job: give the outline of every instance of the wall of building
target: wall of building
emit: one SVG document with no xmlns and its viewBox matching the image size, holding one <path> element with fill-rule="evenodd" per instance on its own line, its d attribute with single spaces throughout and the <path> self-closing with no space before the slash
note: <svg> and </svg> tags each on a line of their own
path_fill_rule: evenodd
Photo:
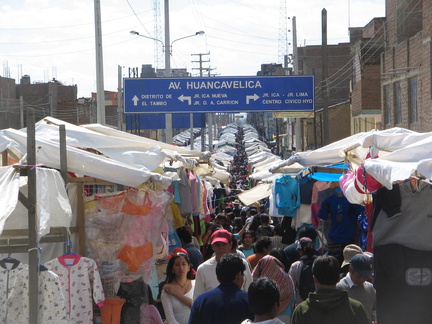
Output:
<svg viewBox="0 0 432 324">
<path fill-rule="evenodd" d="M 17 99 L 16 92 L 15 80 L 10 78 L 5 78 L 0 76 L 0 129 L 11 128 L 20 129 L 20 101 L 21 100 Z"/>
<path fill-rule="evenodd" d="M 400 17 L 396 17 L 400 11 L 396 8 L 396 4 L 401 1 L 391 0 L 387 0 L 387 14 L 388 12 L 386 31 L 388 36 L 387 40 L 387 51 L 381 56 L 382 88 L 382 107 L 390 107 L 390 109 L 383 108 L 383 122 L 385 128 L 398 127 L 402 127 L 421 132 L 432 131 L 432 118 L 431 103 L 432 85 L 431 81 L 432 75 L 431 65 L 432 59 L 432 46 L 430 22 L 432 18 L 432 2 L 428 1 L 403 1 L 400 6 L 414 10 L 416 14 L 414 15 L 409 12 L 405 15 L 406 19 L 412 19 L 412 25 L 409 31 L 400 34 L 400 27 L 398 30 L 397 24 Z M 413 122 L 410 120 L 409 99 L 409 83 L 411 78 L 417 78 L 417 104 L 418 114 L 417 121 Z M 398 122 L 395 115 L 395 88 L 397 83 L 400 83 L 401 101 L 401 121 Z M 419 27 L 419 21 L 424 21 L 426 28 Z M 390 95 L 386 96 L 385 89 L 386 85 L 390 90 Z M 407 38 L 406 34 L 412 34 L 416 32 L 414 36 Z M 423 3 L 415 6 L 419 2 Z M 421 19 L 417 16 L 421 14 Z M 420 10 L 419 14 L 416 10 Z"/>
</svg>

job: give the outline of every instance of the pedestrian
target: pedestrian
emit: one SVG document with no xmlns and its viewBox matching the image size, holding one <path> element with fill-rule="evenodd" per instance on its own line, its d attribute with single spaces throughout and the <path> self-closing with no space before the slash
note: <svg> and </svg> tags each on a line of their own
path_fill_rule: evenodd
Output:
<svg viewBox="0 0 432 324">
<path fill-rule="evenodd" d="M 177 228 L 176 231 L 179 238 L 181 242 L 182 246 L 187 252 L 193 268 L 195 272 L 199 265 L 203 262 L 203 258 L 202 254 L 200 250 L 196 248 L 192 241 L 192 236 L 185 226 L 179 228 Z"/>
<path fill-rule="evenodd" d="M 218 262 L 223 255 L 230 253 L 232 245 L 232 235 L 228 230 L 220 229 L 214 232 L 211 236 L 211 246 L 214 252 L 214 256 L 213 256 L 198 267 L 196 275 L 196 279 L 194 293 L 194 300 L 201 294 L 215 288 L 219 285 L 215 270 Z M 246 291 L 252 281 L 252 275 L 247 260 L 242 259 L 245 265 L 244 282 L 242 289 Z"/>
<path fill-rule="evenodd" d="M 339 262 L 334 256 L 324 255 L 316 258 L 313 265 L 312 270 L 316 287 L 316 291 L 309 294 L 309 297 L 295 308 L 292 318 L 292 324 L 309 324 L 313 323 L 326 324 L 370 324 L 364 306 L 359 302 L 349 297 L 347 292 L 336 289 L 336 285 L 339 280 L 340 267 Z"/>
<path fill-rule="evenodd" d="M 299 249 L 300 245 L 299 244 L 299 240 L 303 237 L 307 237 L 311 239 L 315 246 L 315 242 L 317 235 L 317 231 L 312 227 L 310 227 L 306 226 L 301 229 L 298 234 L 298 240 L 297 240 L 293 243 L 287 246 L 284 250 L 287 256 L 290 263 L 290 265 L 296 261 L 298 261 L 301 257 Z"/>
<path fill-rule="evenodd" d="M 280 291 L 276 282 L 266 277 L 261 277 L 252 283 L 249 288 L 248 291 L 249 306 L 254 314 L 254 320 L 247 319 L 240 324 L 260 323 L 261 324 L 287 324 L 279 319 L 277 316 L 280 305 Z"/>
<path fill-rule="evenodd" d="M 246 257 L 246 258 L 253 254 L 254 254 L 254 248 L 255 238 L 254 233 L 247 231 L 246 231 L 242 233 L 241 240 L 241 245 L 239 246 L 239 250 L 243 252 Z"/>
<path fill-rule="evenodd" d="M 252 268 L 253 270 L 257 264 L 259 260 L 270 252 L 270 248 L 271 242 L 268 236 L 263 236 L 256 241 L 254 251 L 255 249 L 255 253 L 246 258 L 248 259 L 247 260 L 250 264 Z"/>
<path fill-rule="evenodd" d="M 292 306 L 294 301 L 295 291 L 295 287 L 292 279 L 290 275 L 285 271 L 285 267 L 281 261 L 275 257 L 270 255 L 266 255 L 260 260 L 257 265 L 254 269 L 252 273 L 254 281 L 260 279 L 258 278 L 266 277 L 273 280 L 277 283 L 280 293 L 280 301 L 277 314 L 278 317 L 285 322 L 289 322 L 292 312 Z"/>
<path fill-rule="evenodd" d="M 337 284 L 336 288 L 340 290 L 344 290 L 348 292 L 348 296 L 362 303 L 366 310 L 370 323 L 376 324 L 376 291 L 373 285 L 368 281 L 373 275 L 373 259 L 364 254 L 357 254 L 350 260 L 349 269 L 347 275 Z"/>
<path fill-rule="evenodd" d="M 187 324 L 189 319 L 195 281 L 193 278 L 192 265 L 186 253 L 178 252 L 171 255 L 166 270 L 167 275 L 165 283 L 162 287 L 161 300 L 164 311 L 168 324 Z"/>
<path fill-rule="evenodd" d="M 262 214 L 261 213 L 260 218 L 261 225 L 259 225 L 256 231 L 256 235 L 257 239 L 262 236 L 266 236 L 270 237 L 274 235 L 274 226 L 270 224 L 270 216 L 267 214 Z"/>
<path fill-rule="evenodd" d="M 345 277 L 348 273 L 349 267 L 351 260 L 355 255 L 364 253 L 360 246 L 359 246 L 355 244 L 349 244 L 343 249 L 343 253 L 344 261 L 342 262 L 341 269 L 341 278 Z"/>
<path fill-rule="evenodd" d="M 312 267 L 314 261 L 316 257 L 316 252 L 313 243 L 311 239 L 307 237 L 303 237 L 297 241 L 298 247 L 297 249 L 301 255 L 299 260 L 293 263 L 290 268 L 289 273 L 294 281 L 296 293 L 296 306 L 303 301 L 308 297 L 309 292 L 315 291 L 315 285 L 313 280 Z"/>
<path fill-rule="evenodd" d="M 248 318 L 252 318 L 253 314 L 249 308 L 248 299 L 248 293 L 240 289 L 244 283 L 244 274 L 247 269 L 244 262 L 241 257 L 236 254 L 229 253 L 222 256 L 216 266 L 216 273 L 217 279 L 220 283 L 217 287 L 198 296 L 192 305 L 189 324 L 237 324 Z"/>
</svg>

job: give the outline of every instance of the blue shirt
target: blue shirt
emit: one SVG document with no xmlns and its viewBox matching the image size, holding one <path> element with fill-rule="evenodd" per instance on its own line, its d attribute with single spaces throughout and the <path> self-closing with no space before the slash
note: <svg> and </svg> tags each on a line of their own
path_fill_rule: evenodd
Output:
<svg viewBox="0 0 432 324">
<path fill-rule="evenodd" d="M 246 291 L 241 290 L 232 282 L 225 282 L 220 284 L 217 288 L 213 289 L 198 296 L 192 305 L 189 321 L 189 324 L 239 324 L 244 320 L 254 318 L 254 316 L 249 307 L 248 302 L 248 295 Z"/>
</svg>

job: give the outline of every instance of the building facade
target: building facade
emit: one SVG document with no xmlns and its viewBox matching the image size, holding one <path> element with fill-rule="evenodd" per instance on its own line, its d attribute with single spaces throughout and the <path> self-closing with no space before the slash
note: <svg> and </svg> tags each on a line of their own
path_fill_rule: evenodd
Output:
<svg viewBox="0 0 432 324">
<path fill-rule="evenodd" d="M 393 127 L 402 127 L 421 132 L 432 131 L 432 81 L 432 72 L 431 68 L 432 58 L 432 1 L 412 0 L 386 0 L 386 7 L 387 18 L 385 26 L 385 41 L 386 47 L 384 52 L 381 56 L 381 71 L 382 81 L 381 85 L 382 107 L 382 123 L 386 129 Z"/>
</svg>

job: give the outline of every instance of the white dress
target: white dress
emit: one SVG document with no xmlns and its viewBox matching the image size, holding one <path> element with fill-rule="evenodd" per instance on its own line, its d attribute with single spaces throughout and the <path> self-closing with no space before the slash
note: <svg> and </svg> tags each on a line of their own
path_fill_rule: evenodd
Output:
<svg viewBox="0 0 432 324">
<path fill-rule="evenodd" d="M 187 324 L 189 320 L 191 308 L 187 306 L 174 297 L 162 290 L 161 300 L 165 314 L 166 319 L 169 324 Z M 191 280 L 191 289 L 183 296 L 193 299 L 193 295 L 195 283 L 195 280 Z"/>
</svg>

